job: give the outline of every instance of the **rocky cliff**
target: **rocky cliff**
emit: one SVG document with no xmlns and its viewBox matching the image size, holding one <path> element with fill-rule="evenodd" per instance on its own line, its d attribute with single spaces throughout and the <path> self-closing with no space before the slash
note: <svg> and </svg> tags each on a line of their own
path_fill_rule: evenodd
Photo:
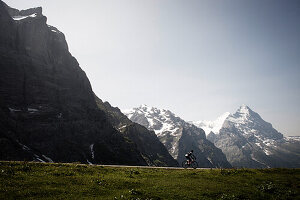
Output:
<svg viewBox="0 0 300 200">
<path fill-rule="evenodd" d="M 69 53 L 64 34 L 54 27 L 47 25 L 47 18 L 43 16 L 41 7 L 22 11 L 10 8 L 0 0 L 0 123 L 0 160 L 29 160 L 63 162 L 74 162 L 112 164 L 147 165 L 136 145 L 133 141 L 125 138 L 119 131 L 114 128 L 105 113 L 97 107 L 93 91 L 86 75 L 74 57 Z"/>
</svg>

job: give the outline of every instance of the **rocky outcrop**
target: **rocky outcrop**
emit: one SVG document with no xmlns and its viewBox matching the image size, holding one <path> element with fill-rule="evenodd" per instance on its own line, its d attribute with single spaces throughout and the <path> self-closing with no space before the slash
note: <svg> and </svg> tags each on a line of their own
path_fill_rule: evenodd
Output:
<svg viewBox="0 0 300 200">
<path fill-rule="evenodd" d="M 72 162 L 79 161 L 85 163 L 148 165 L 138 150 L 135 143 L 125 138 L 119 131 L 114 128 L 104 112 L 98 108 L 89 81 L 76 60 L 69 52 L 64 35 L 55 28 L 46 24 L 47 18 L 43 16 L 41 8 L 20 11 L 10 8 L 0 1 L 0 121 L 0 160 L 31 160 L 65 162 Z"/>
</svg>

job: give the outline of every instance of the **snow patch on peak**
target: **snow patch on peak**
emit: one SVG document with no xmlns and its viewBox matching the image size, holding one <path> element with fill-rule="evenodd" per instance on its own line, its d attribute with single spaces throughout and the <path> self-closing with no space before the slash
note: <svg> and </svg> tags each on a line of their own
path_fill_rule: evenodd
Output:
<svg viewBox="0 0 300 200">
<path fill-rule="evenodd" d="M 283 138 L 287 141 L 296 141 L 300 142 L 300 136 L 290 136 Z"/>
<path fill-rule="evenodd" d="M 125 109 L 120 111 L 125 115 L 130 119 L 131 119 L 131 118 L 135 112 L 135 110 L 133 109 Z"/>
<path fill-rule="evenodd" d="M 123 109 L 120 111 L 124 114 L 130 113 L 134 112 L 134 109 Z"/>
<path fill-rule="evenodd" d="M 159 115 L 159 118 L 166 119 L 172 117 L 177 117 L 175 114 L 168 110 L 156 108 L 156 107 L 147 106 L 146 104 L 143 104 L 139 106 L 139 107 L 131 109 L 125 109 L 121 111 L 124 114 L 130 119 L 134 116 L 132 115 L 138 115 L 136 114 L 142 115 L 147 118 L 149 123 L 150 123 L 149 119 L 153 119 L 158 117 Z"/>
<path fill-rule="evenodd" d="M 229 112 L 226 112 L 220 116 L 215 120 L 214 121 L 202 120 L 194 122 L 191 123 L 198 127 L 203 129 L 207 135 L 211 132 L 218 134 L 223 125 L 224 122 L 230 114 Z"/>
<path fill-rule="evenodd" d="M 250 108 L 246 105 L 244 104 L 242 104 L 239 109 L 240 111 L 241 112 L 248 113 Z"/>
<path fill-rule="evenodd" d="M 19 16 L 15 16 L 11 17 L 16 21 L 18 21 L 28 18 L 33 18 L 37 17 L 38 14 L 36 13 L 33 14 L 25 16 L 21 16 L 17 15 Z"/>
<path fill-rule="evenodd" d="M 250 115 L 250 110 L 251 110 L 247 105 L 243 104 L 244 105 L 241 105 L 237 111 L 237 113 L 241 114 L 242 115 Z"/>
<path fill-rule="evenodd" d="M 239 107 L 239 108 L 234 114 L 230 114 L 227 119 L 229 121 L 238 124 L 246 124 L 252 121 L 256 121 L 257 120 L 257 116 L 254 116 L 255 114 L 249 107 L 243 104 L 243 105 Z"/>
<path fill-rule="evenodd" d="M 63 34 L 55 27 L 47 24 L 48 27 L 51 32 L 59 34 Z"/>
</svg>

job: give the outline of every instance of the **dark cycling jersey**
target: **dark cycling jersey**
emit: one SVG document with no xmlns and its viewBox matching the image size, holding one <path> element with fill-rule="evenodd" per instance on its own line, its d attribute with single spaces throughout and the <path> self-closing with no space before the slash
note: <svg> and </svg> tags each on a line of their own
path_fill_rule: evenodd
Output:
<svg viewBox="0 0 300 200">
<path fill-rule="evenodd" d="M 193 154 L 194 153 L 190 152 L 186 154 L 185 153 L 185 157 L 189 159 L 189 160 L 193 159 L 197 159 L 196 158 Z"/>
</svg>

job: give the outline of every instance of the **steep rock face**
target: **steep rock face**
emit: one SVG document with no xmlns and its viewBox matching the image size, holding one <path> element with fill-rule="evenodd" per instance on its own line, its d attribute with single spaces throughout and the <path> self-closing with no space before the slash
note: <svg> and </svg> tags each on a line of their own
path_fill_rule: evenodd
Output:
<svg viewBox="0 0 300 200">
<path fill-rule="evenodd" d="M 141 152 L 141 154 L 146 161 L 148 165 L 153 166 L 178 166 L 177 162 L 169 153 L 166 148 L 159 140 L 154 132 L 149 130 L 143 126 L 139 124 L 135 123 L 131 121 L 117 108 L 113 107 L 107 102 L 103 103 L 100 99 L 96 97 L 97 104 L 99 108 L 105 112 L 116 129 L 118 129 L 125 137 L 130 139 L 137 145 L 137 149 Z"/>
<path fill-rule="evenodd" d="M 186 122 L 171 112 L 167 110 L 150 107 L 144 105 L 140 106 L 140 107 L 128 110 L 124 110 L 123 113 L 127 115 L 129 119 L 144 126 L 150 130 L 153 130 L 162 143 L 163 143 L 168 150 L 171 155 L 180 163 L 185 159 L 184 155 L 192 149 L 193 149 L 196 156 L 198 162 L 201 167 L 228 167 L 232 166 L 227 161 L 225 156 L 220 149 L 216 148 L 211 142 L 206 139 L 205 134 L 203 130 L 193 125 Z"/>
<path fill-rule="evenodd" d="M 42 8 L 31 9 L 24 11 L 11 9 L 0 0 L 0 117 L 0 160 L 21 160 L 25 159 L 32 160 L 64 162 L 75 162 L 73 161 L 113 164 L 145 165 L 147 164 L 133 142 L 125 140 L 124 136 L 113 127 L 107 118 L 106 114 L 97 107 L 89 81 L 76 60 L 69 52 L 64 35 L 55 28 L 46 24 L 46 17 L 42 15 Z"/>
<path fill-rule="evenodd" d="M 297 149 L 295 144 L 300 144 L 298 141 L 293 140 L 289 141 L 283 137 L 283 135 L 273 128 L 271 124 L 263 120 L 258 113 L 254 112 L 247 105 L 242 105 L 235 113 L 228 116 L 225 120 L 221 129 L 216 134 L 212 132 L 207 137 L 219 148 L 224 152 L 228 160 L 233 166 L 240 167 L 260 168 L 263 167 L 300 167 L 300 156 L 299 152 L 300 148 Z"/>
</svg>

